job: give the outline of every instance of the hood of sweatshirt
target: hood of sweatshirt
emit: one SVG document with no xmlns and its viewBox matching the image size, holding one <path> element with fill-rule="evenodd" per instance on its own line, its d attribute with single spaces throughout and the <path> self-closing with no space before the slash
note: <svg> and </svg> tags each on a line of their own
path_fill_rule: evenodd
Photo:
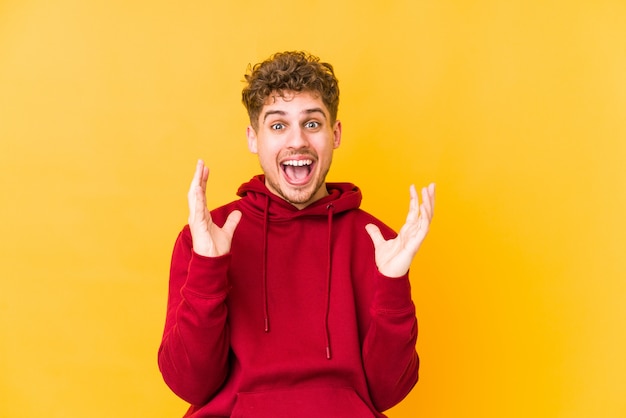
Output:
<svg viewBox="0 0 626 418">
<path fill-rule="evenodd" d="M 285 200 L 269 191 L 265 184 L 265 175 L 257 175 L 248 182 L 241 185 L 236 194 L 243 198 L 241 203 L 249 213 L 264 217 L 268 216 L 270 221 L 288 221 L 303 216 L 328 216 L 329 206 L 332 206 L 332 213 L 336 214 L 354 209 L 359 208 L 362 198 L 361 189 L 350 183 L 326 183 L 329 195 L 302 209 L 297 208 Z"/>
<path fill-rule="evenodd" d="M 297 208 L 280 197 L 272 193 L 265 185 L 265 175 L 257 175 L 248 182 L 241 185 L 236 194 L 242 198 L 240 202 L 241 208 L 247 215 L 258 217 L 263 224 L 263 290 L 264 324 L 266 333 L 270 332 L 270 314 L 268 306 L 267 263 L 268 231 L 272 223 L 296 221 L 308 217 L 321 217 L 327 219 L 327 248 L 321 249 L 326 256 L 326 296 L 324 317 L 319 320 L 324 322 L 326 337 L 325 345 L 326 359 L 331 360 L 330 333 L 328 323 L 330 308 L 330 296 L 332 289 L 333 219 L 339 214 L 359 208 L 362 198 L 361 191 L 354 185 L 350 183 L 326 183 L 329 195 L 316 201 L 302 209 Z"/>
</svg>

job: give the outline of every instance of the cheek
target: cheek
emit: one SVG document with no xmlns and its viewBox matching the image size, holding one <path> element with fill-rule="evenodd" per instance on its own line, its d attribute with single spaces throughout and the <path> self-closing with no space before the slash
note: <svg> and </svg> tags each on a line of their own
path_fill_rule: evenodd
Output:
<svg viewBox="0 0 626 418">
<path fill-rule="evenodd" d="M 273 149 L 266 146 L 261 146 L 257 147 L 257 156 L 259 159 L 264 165 L 273 164 L 277 157 L 277 151 Z"/>
<path fill-rule="evenodd" d="M 318 149 L 320 153 L 320 154 L 327 155 L 332 155 L 335 148 L 337 148 L 335 144 L 334 138 L 330 138 L 323 142 Z"/>
</svg>

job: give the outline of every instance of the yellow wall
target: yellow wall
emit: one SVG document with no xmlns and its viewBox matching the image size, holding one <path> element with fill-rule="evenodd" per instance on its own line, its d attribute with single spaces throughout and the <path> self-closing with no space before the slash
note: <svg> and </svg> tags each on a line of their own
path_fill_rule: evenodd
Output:
<svg viewBox="0 0 626 418">
<path fill-rule="evenodd" d="M 247 152 L 245 138 L 246 115 L 238 99 L 245 66 L 279 50 L 308 49 L 334 64 L 341 84 L 344 136 L 329 180 L 352 180 L 365 190 L 364 206 L 397 228 L 405 216 L 409 183 L 438 182 L 437 213 L 432 233 L 411 271 L 420 322 L 421 381 L 409 397 L 389 414 L 393 417 L 511 417 L 616 418 L 626 416 L 626 260 L 623 241 L 626 234 L 626 4 L 622 0 L 474 1 L 449 0 L 268 2 L 254 1 L 86 1 L 2 0 L 0 10 L 0 417 L 180 417 L 186 407 L 163 384 L 155 362 L 165 310 L 168 263 L 174 238 L 186 220 L 186 191 L 197 157 L 205 158 L 212 169 L 209 188 L 211 207 L 233 199 L 236 187 L 259 169 L 255 157 Z"/>
</svg>

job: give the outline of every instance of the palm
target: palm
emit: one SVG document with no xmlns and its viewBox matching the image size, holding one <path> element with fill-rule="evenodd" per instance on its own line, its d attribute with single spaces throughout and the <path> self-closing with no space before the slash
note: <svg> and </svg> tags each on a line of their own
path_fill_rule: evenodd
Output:
<svg viewBox="0 0 626 418">
<path fill-rule="evenodd" d="M 410 191 L 411 196 L 409 210 L 406 220 L 396 238 L 388 240 L 384 239 L 378 227 L 370 223 L 365 227 L 373 242 L 375 249 L 375 261 L 380 272 L 387 277 L 400 277 L 407 273 L 414 257 L 426 236 L 433 216 L 435 192 L 435 185 L 431 184 L 427 187 L 422 189 L 422 201 L 420 205 L 415 187 L 411 186 Z"/>
<path fill-rule="evenodd" d="M 189 224 L 193 242 L 193 248 L 195 253 L 205 256 L 214 257 L 226 254 L 230 251 L 232 237 L 241 217 L 241 212 L 237 211 L 233 211 L 228 217 L 222 228 L 213 223 L 211 216 L 206 204 L 206 186 L 208 178 L 208 169 L 201 160 L 199 161 L 188 193 L 189 211 Z"/>
</svg>

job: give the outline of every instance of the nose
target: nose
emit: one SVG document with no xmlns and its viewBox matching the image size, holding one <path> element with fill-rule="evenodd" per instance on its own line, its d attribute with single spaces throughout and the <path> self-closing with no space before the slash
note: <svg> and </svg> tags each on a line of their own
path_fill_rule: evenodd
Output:
<svg viewBox="0 0 626 418">
<path fill-rule="evenodd" d="M 299 126 L 294 127 L 296 128 L 291 129 L 287 138 L 287 147 L 293 149 L 298 149 L 307 148 L 309 144 L 308 138 L 307 137 L 307 133 Z"/>
</svg>

